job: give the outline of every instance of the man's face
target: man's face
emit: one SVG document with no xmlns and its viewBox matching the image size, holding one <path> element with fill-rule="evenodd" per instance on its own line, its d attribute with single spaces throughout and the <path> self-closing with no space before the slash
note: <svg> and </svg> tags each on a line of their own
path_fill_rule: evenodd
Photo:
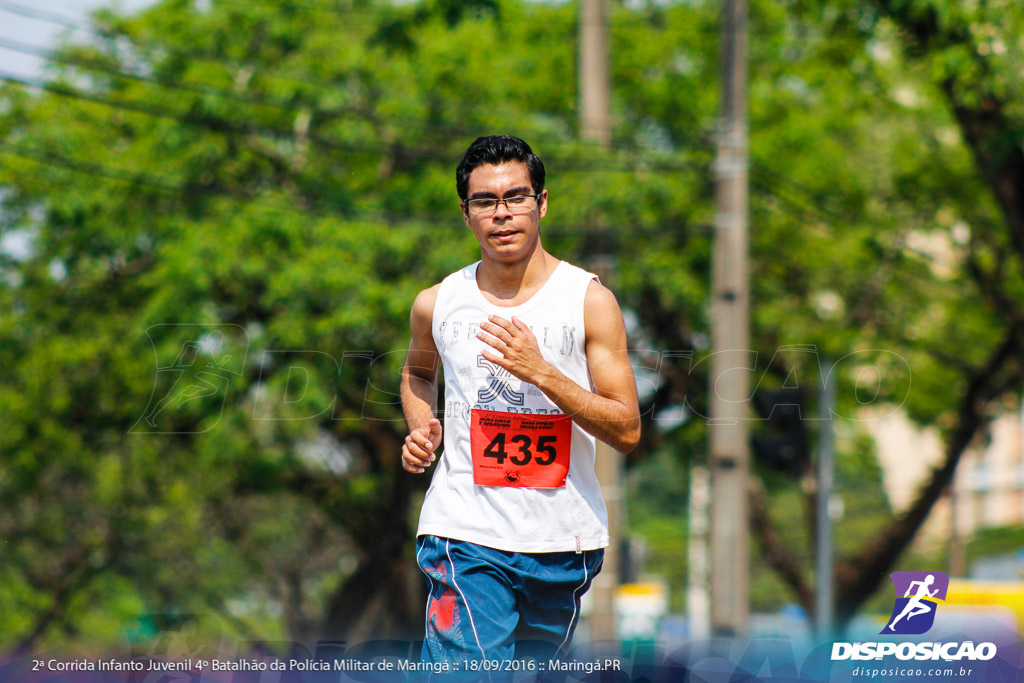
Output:
<svg viewBox="0 0 1024 683">
<path fill-rule="evenodd" d="M 527 203 L 533 208 L 527 213 L 519 214 L 511 212 L 505 202 L 499 202 L 492 214 L 475 215 L 470 212 L 466 201 L 461 202 L 465 223 L 471 228 L 483 251 L 493 259 L 507 262 L 526 257 L 533 253 L 539 238 L 539 221 L 546 215 L 547 203 L 547 192 L 545 189 L 536 205 L 531 200 Z M 526 163 L 513 161 L 495 165 L 485 164 L 474 169 L 469 176 L 467 199 L 500 199 L 535 194 Z"/>
</svg>

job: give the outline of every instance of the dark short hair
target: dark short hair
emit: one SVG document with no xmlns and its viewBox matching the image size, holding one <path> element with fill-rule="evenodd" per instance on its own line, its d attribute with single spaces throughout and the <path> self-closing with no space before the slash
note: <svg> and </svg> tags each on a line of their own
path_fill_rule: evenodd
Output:
<svg viewBox="0 0 1024 683">
<path fill-rule="evenodd" d="M 545 169 L 543 163 L 533 152 L 530 146 L 523 140 L 513 136 L 479 136 L 468 148 L 456 171 L 457 191 L 460 199 L 467 199 L 469 178 L 472 171 L 479 166 L 486 164 L 497 165 L 504 162 L 515 161 L 525 163 L 528 169 L 534 194 L 543 192 L 545 180 Z"/>
</svg>

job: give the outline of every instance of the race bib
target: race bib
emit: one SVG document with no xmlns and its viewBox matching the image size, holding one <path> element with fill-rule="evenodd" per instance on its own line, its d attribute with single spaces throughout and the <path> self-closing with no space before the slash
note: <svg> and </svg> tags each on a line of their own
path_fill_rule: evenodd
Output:
<svg viewBox="0 0 1024 683">
<path fill-rule="evenodd" d="M 538 488 L 564 488 L 569 468 L 572 425 L 570 417 L 562 415 L 524 414 L 472 409 L 471 414 L 471 446 L 475 485 Z"/>
</svg>

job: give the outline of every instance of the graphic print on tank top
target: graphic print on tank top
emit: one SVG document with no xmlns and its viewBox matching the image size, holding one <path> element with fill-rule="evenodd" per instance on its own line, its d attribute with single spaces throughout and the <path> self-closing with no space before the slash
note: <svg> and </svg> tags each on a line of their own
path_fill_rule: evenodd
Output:
<svg viewBox="0 0 1024 683">
<path fill-rule="evenodd" d="M 478 390 L 477 395 L 479 404 L 489 403 L 501 396 L 509 405 L 522 406 L 524 402 L 523 393 L 511 390 L 509 382 L 512 376 L 510 372 L 480 355 L 477 355 L 477 367 L 486 369 L 490 374 L 488 378 L 488 384 L 486 388 Z"/>
</svg>

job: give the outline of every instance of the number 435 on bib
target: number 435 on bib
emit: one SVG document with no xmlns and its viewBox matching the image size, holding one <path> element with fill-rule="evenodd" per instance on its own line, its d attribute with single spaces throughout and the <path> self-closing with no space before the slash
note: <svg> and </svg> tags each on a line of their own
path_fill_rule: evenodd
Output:
<svg viewBox="0 0 1024 683">
<path fill-rule="evenodd" d="M 473 409 L 471 413 L 471 446 L 475 484 L 485 486 L 525 487 L 530 488 L 564 488 L 570 462 L 572 425 L 567 415 L 543 415 L 511 413 Z"/>
</svg>

